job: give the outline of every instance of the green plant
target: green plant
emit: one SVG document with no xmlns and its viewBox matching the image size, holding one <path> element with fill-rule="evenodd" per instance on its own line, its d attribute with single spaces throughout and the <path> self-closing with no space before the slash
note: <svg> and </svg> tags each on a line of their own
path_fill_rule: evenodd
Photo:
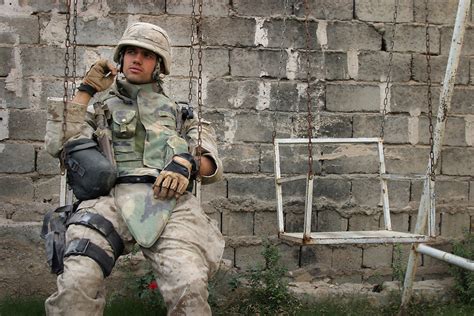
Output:
<svg viewBox="0 0 474 316">
<path fill-rule="evenodd" d="M 392 274 L 393 280 L 398 281 L 399 281 L 401 287 L 402 283 L 403 284 L 405 276 L 406 270 L 406 264 L 402 262 L 403 258 L 402 251 L 402 247 L 399 243 L 394 246 L 394 252 L 392 264 Z"/>
<path fill-rule="evenodd" d="M 460 301 L 466 304 L 474 305 L 474 272 L 452 265 L 450 268 L 450 272 L 455 279 L 455 283 L 454 288 L 458 297 Z M 453 246 L 453 254 L 454 254 L 467 259 L 474 260 L 474 234 L 470 233 L 466 233 L 464 239 L 460 241 L 455 242 Z"/>
</svg>

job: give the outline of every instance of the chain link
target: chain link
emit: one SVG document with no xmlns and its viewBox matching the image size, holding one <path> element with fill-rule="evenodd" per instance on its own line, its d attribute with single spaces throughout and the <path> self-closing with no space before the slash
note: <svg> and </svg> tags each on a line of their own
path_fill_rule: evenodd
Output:
<svg viewBox="0 0 474 316">
<path fill-rule="evenodd" d="M 427 85 L 427 95 L 428 109 L 429 129 L 429 133 L 430 137 L 429 141 L 430 147 L 430 155 L 429 153 L 430 161 L 430 176 L 433 181 L 435 181 L 436 173 L 435 167 L 434 154 L 434 142 L 433 135 L 434 131 L 433 122 L 432 94 L 431 90 L 432 86 L 431 77 L 431 66 L 430 45 L 430 41 L 429 26 L 428 15 L 429 11 L 428 4 L 428 0 L 425 0 L 425 33 L 426 41 L 425 39 L 426 49 L 426 71 L 427 79 L 426 77 Z"/>
<path fill-rule="evenodd" d="M 70 12 L 71 0 L 67 0 L 67 6 L 68 6 L 66 14 L 66 22 L 65 33 L 66 31 L 65 47 L 64 64 L 65 62 L 64 74 L 63 89 L 64 87 L 63 98 L 63 119 L 62 123 L 63 141 L 65 141 L 64 137 L 66 133 L 66 110 L 68 99 L 69 77 L 69 63 L 70 55 L 69 57 L 70 39 Z"/>
<path fill-rule="evenodd" d="M 382 114 L 382 119 L 380 137 L 383 141 L 385 131 L 384 129 L 385 127 L 387 111 L 389 92 L 390 94 L 391 75 L 393 63 L 393 55 L 394 45 L 396 30 L 397 15 L 398 15 L 399 0 L 395 0 L 394 4 L 393 23 L 389 52 L 389 61 L 387 74 L 386 85 L 384 91 L 383 109 Z"/>
<path fill-rule="evenodd" d="M 72 69 L 72 88 L 71 86 L 72 94 L 72 99 L 75 95 L 76 87 L 76 79 L 77 59 L 77 53 L 76 51 L 77 43 L 76 39 L 77 35 L 77 0 L 74 0 L 73 17 L 73 35 L 72 50 L 73 54 L 72 63 L 73 68 Z"/>
<path fill-rule="evenodd" d="M 193 85 L 193 76 L 194 76 L 193 72 L 194 62 L 193 58 L 194 52 L 194 42 L 195 38 L 194 36 L 196 25 L 196 19 L 195 8 L 196 0 L 192 0 L 192 4 L 191 25 L 190 48 L 189 51 L 190 55 L 189 64 L 189 78 L 188 89 L 189 87 L 188 94 L 188 103 L 191 108 L 192 108 L 192 101 L 193 95 L 192 97 Z"/>
<path fill-rule="evenodd" d="M 306 77 L 307 87 L 306 91 L 307 99 L 307 122 L 308 144 L 308 177 L 312 178 L 313 174 L 313 162 L 312 133 L 313 128 L 312 124 L 313 118 L 312 114 L 311 97 L 311 87 L 310 83 L 311 79 L 311 68 L 310 51 L 310 47 L 311 37 L 309 29 L 309 19 L 310 9 L 309 5 L 308 0 L 305 0 L 305 21 L 306 43 L 306 60 L 307 68 Z"/>
<path fill-rule="evenodd" d="M 202 80 L 203 82 L 202 73 L 202 44 L 203 40 L 202 31 L 202 14 L 203 0 L 199 0 L 198 15 L 198 19 L 196 25 L 198 41 L 198 91 L 197 95 L 198 103 L 198 138 L 197 143 L 199 164 L 201 165 L 202 151 L 202 91 Z M 199 175 L 198 177 L 198 181 L 202 181 Z"/>
</svg>

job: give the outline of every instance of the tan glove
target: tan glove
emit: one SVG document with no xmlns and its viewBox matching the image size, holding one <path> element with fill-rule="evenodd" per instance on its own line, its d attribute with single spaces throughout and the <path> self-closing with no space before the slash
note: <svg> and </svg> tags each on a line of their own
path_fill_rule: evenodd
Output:
<svg viewBox="0 0 474 316">
<path fill-rule="evenodd" d="M 104 59 L 101 59 L 91 66 L 91 67 L 84 77 L 83 84 L 91 87 L 97 92 L 103 91 L 109 88 L 112 84 L 117 73 L 117 68 L 110 62 Z"/>
<path fill-rule="evenodd" d="M 197 168 L 196 163 L 192 155 L 185 153 L 183 154 L 175 155 L 160 173 L 153 186 L 154 193 L 154 197 L 160 199 L 169 199 L 173 197 L 178 198 L 183 194 L 188 186 L 191 175 L 197 173 Z"/>
</svg>

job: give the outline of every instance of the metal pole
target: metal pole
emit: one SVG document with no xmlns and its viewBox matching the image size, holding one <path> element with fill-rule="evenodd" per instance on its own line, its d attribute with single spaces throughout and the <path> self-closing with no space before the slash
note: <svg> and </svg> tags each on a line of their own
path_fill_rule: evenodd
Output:
<svg viewBox="0 0 474 316">
<path fill-rule="evenodd" d="M 424 244 L 419 244 L 416 249 L 417 252 L 427 255 L 432 257 L 449 263 L 474 272 L 474 261 L 465 258 L 449 253 L 433 248 Z"/>
<path fill-rule="evenodd" d="M 437 121 L 434 133 L 433 147 L 434 157 L 433 161 L 435 170 L 439 160 L 446 122 L 448 112 L 450 108 L 454 85 L 462 47 L 467 19 L 470 8 L 470 0 L 459 0 L 458 7 L 446 71 L 440 96 L 440 101 L 437 116 Z M 426 172 L 428 176 L 424 183 L 423 193 L 420 202 L 415 230 L 415 234 L 426 234 L 427 219 L 430 206 L 430 191 L 434 189 L 434 183 L 430 176 L 430 165 L 430 161 Z M 412 287 L 418 261 L 418 255 L 414 246 L 411 250 L 404 282 L 401 307 L 402 311 L 407 306 L 412 294 Z"/>
</svg>

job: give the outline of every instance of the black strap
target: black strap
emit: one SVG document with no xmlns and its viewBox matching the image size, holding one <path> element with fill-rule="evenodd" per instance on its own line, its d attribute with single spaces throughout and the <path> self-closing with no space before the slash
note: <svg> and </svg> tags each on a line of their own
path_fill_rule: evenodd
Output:
<svg viewBox="0 0 474 316">
<path fill-rule="evenodd" d="M 74 255 L 82 256 L 86 256 L 92 259 L 98 263 L 102 270 L 105 277 L 109 276 L 113 268 L 114 264 L 114 259 L 107 255 L 107 253 L 101 248 L 92 242 L 88 239 L 77 239 L 70 242 L 65 252 L 64 257 L 68 257 Z"/>
<path fill-rule="evenodd" d="M 81 83 L 77 89 L 77 90 L 82 91 L 88 93 L 92 98 L 97 92 L 97 90 L 93 87 L 90 85 L 83 83 Z"/>
<path fill-rule="evenodd" d="M 143 175 L 145 176 L 126 176 L 120 177 L 116 180 L 116 184 L 127 183 L 153 183 L 156 181 L 156 177 L 148 175 Z"/>
<path fill-rule="evenodd" d="M 81 225 L 91 228 L 99 232 L 109 243 L 113 249 L 115 261 L 123 253 L 124 247 L 123 241 L 119 235 L 116 231 L 112 223 L 104 217 L 102 215 L 88 212 L 75 213 L 68 221 L 67 226 L 72 224 Z"/>
</svg>

